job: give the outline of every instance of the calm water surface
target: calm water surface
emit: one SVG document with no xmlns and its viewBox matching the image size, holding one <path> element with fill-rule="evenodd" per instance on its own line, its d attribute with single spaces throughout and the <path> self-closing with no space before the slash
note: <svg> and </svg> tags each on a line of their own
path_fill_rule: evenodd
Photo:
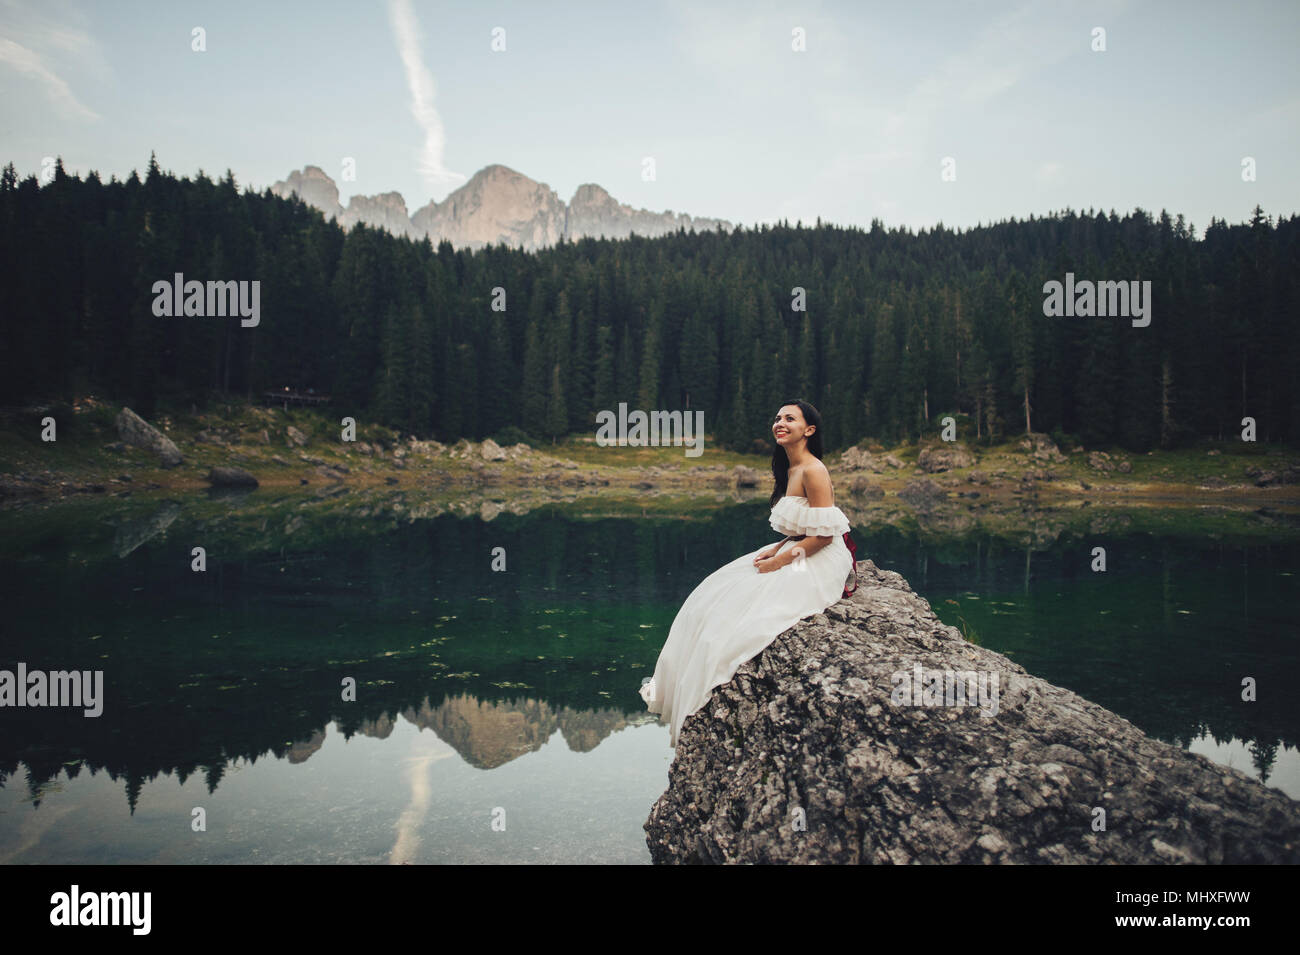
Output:
<svg viewBox="0 0 1300 955">
<path fill-rule="evenodd" d="M 250 497 L 229 496 L 1 513 L 0 592 L 5 606 L 0 668 L 104 670 L 104 715 L 33 708 L 0 710 L 0 860 L 12 863 L 649 862 L 641 824 L 668 781 L 668 730 L 646 714 L 636 689 L 652 668 L 679 605 L 704 575 L 774 538 L 762 499 L 693 512 L 690 519 L 594 516 L 591 503 L 469 515 L 439 514 L 402 496 L 329 502 L 261 491 Z M 1292 526 L 1227 535 L 1181 518 L 1152 533 L 1145 519 L 1121 513 L 1028 547 L 980 532 L 888 528 L 855 531 L 859 555 L 902 573 L 946 621 L 1040 675 L 1118 712 L 1152 735 L 1245 771 L 1300 799 L 1298 619 L 1294 604 L 1300 552 Z M 1239 701 L 1243 676 L 1259 680 L 1259 702 Z M 1091 547 L 1107 547 L 1108 573 L 1090 571 Z M 206 572 L 191 569 L 195 546 L 206 548 Z M 342 699 L 347 678 L 356 680 L 356 701 Z M 207 831 L 194 831 L 195 810 L 202 808 Z"/>
</svg>

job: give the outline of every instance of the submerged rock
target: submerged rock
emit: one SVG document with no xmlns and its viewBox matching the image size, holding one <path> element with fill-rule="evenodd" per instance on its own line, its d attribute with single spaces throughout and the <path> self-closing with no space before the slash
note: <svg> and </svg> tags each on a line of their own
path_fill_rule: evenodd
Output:
<svg viewBox="0 0 1300 955">
<path fill-rule="evenodd" d="M 665 793 L 657 800 L 644 827 L 655 863 L 1300 863 L 1300 803 L 1240 772 L 1149 737 L 1116 714 L 1030 674 L 1005 656 L 967 642 L 955 628 L 943 624 L 900 575 L 860 562 L 857 593 L 785 631 L 684 722 Z M 940 706 L 930 693 L 935 675 L 956 675 L 939 683 Z M 921 683 L 919 703 L 901 696 Z M 956 686 L 973 691 L 960 706 Z"/>
</svg>

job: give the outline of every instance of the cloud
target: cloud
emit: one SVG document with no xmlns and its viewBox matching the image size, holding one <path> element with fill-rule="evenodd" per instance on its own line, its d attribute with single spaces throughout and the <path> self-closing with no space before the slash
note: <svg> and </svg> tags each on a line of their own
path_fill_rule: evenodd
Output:
<svg viewBox="0 0 1300 955">
<path fill-rule="evenodd" d="M 98 59 L 95 45 L 89 34 L 72 28 L 64 23 L 36 18 L 29 12 L 21 11 L 11 2 L 4 4 L 4 35 L 0 37 L 0 62 L 19 73 L 33 78 L 40 83 L 52 103 L 67 115 L 92 120 L 101 120 L 100 115 L 80 101 L 69 84 L 56 71 L 49 58 L 37 50 L 42 47 L 53 47 L 65 53 L 76 55 L 80 59 L 89 56 L 92 61 Z"/>
<path fill-rule="evenodd" d="M 425 65 L 420 47 L 420 33 L 409 0 L 390 0 L 389 15 L 400 55 L 405 71 L 411 98 L 411 111 L 416 122 L 424 132 L 425 140 L 416 169 L 435 193 L 444 187 L 463 183 L 467 177 L 446 168 L 443 159 L 445 139 L 442 121 L 434 105 L 435 93 L 435 78 Z"/>
<path fill-rule="evenodd" d="M 1087 32 L 1062 27 L 1061 9 L 1055 5 L 1045 6 L 1031 2 L 992 20 L 974 36 L 966 48 L 944 59 L 937 68 L 909 93 L 898 110 L 891 113 L 884 130 L 891 140 L 906 143 L 905 153 L 925 150 L 929 144 L 932 130 L 947 115 L 959 115 L 985 108 L 987 103 L 1086 47 Z M 1105 15 L 1112 16 L 1125 5 L 1122 1 L 1101 5 Z M 1095 7 L 1086 11 L 1099 17 L 1103 12 Z M 1083 12 L 1076 4 L 1070 4 L 1071 12 Z"/>
<path fill-rule="evenodd" d="M 1055 184 L 1061 182 L 1063 178 L 1064 168 L 1063 163 L 1056 161 L 1047 161 L 1040 164 L 1035 173 L 1037 181 L 1042 184 Z"/>
</svg>

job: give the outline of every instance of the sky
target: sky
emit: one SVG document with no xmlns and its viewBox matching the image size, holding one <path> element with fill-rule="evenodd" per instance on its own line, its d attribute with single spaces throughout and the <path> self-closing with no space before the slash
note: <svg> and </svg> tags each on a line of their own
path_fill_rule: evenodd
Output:
<svg viewBox="0 0 1300 955">
<path fill-rule="evenodd" d="M 711 3 L 706 0 L 433 3 L 416 0 L 155 2 L 140 0 L 0 0 L 0 160 L 37 176 L 59 156 L 69 174 L 143 175 L 153 150 L 162 168 L 184 176 L 234 174 L 241 187 L 264 188 L 311 163 L 337 180 L 342 196 L 399 191 L 411 212 L 448 194 L 481 167 L 499 162 L 550 186 L 566 202 L 581 183 L 596 182 L 633 207 L 721 218 L 746 227 L 783 220 L 860 226 L 961 227 L 1070 209 L 1183 213 L 1201 234 L 1211 217 L 1243 222 L 1257 203 L 1274 216 L 1300 212 L 1300 0 L 1208 3 L 1141 0 L 982 2 Z M 1250 157 L 1256 179 L 1243 182 L 1242 162 Z"/>
</svg>

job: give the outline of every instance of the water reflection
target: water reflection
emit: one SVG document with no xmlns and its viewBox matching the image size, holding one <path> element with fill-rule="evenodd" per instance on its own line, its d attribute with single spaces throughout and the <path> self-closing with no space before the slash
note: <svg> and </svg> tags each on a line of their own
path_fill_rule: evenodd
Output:
<svg viewBox="0 0 1300 955">
<path fill-rule="evenodd" d="M 762 500 L 693 511 L 694 518 L 593 516 L 590 504 L 513 511 L 506 501 L 460 515 L 395 492 L 384 497 L 269 495 L 154 504 L 109 514 L 86 510 L 7 514 L 0 591 L 8 610 L 0 668 L 104 669 L 105 714 L 96 720 L 49 709 L 6 709 L 0 740 L 0 857 L 12 861 L 646 861 L 641 821 L 667 780 L 667 731 L 646 714 L 635 689 L 650 672 L 680 601 L 711 570 L 770 538 Z M 1151 734 L 1248 771 L 1300 798 L 1294 683 L 1300 672 L 1292 594 L 1300 557 L 1294 528 L 1267 515 L 1021 513 L 1007 517 L 972 507 L 952 515 L 853 514 L 860 555 L 903 573 L 944 619 L 1038 674 L 1120 713 Z M 220 838 L 179 837 L 199 804 L 218 822 Z M 1240 679 L 1259 679 L 1259 702 L 1240 702 Z M 1091 549 L 1107 547 L 1108 573 L 1089 570 Z M 192 570 L 195 546 L 206 549 L 207 571 Z M 344 699 L 346 680 L 356 681 L 355 702 Z M 505 829 L 490 828 L 499 809 Z"/>
</svg>

